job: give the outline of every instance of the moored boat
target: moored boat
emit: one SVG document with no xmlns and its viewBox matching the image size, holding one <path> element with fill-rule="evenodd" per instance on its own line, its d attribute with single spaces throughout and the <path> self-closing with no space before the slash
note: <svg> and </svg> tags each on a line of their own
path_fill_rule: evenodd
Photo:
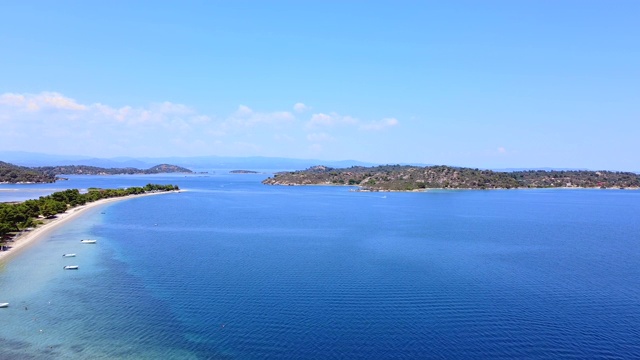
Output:
<svg viewBox="0 0 640 360">
<path fill-rule="evenodd" d="M 64 257 L 76 257 L 76 254 L 74 253 L 67 253 L 62 255 Z"/>
<path fill-rule="evenodd" d="M 67 265 L 69 266 L 64 266 L 64 268 L 62 269 L 69 270 L 78 270 L 79 268 L 79 266 L 75 265 Z"/>
<path fill-rule="evenodd" d="M 0 303 L 0 308 L 7 308 L 9 305 L 9 303 Z"/>
<path fill-rule="evenodd" d="M 80 241 L 82 242 L 80 243 L 90 244 L 94 244 L 98 241 L 97 240 L 91 239 L 85 239 Z"/>
</svg>

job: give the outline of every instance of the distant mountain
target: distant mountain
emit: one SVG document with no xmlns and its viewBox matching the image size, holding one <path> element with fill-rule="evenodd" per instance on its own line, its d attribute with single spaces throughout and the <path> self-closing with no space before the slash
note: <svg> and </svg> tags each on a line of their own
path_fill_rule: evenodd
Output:
<svg viewBox="0 0 640 360">
<path fill-rule="evenodd" d="M 354 160 L 329 161 L 314 159 L 300 159 L 276 157 L 263 157 L 257 156 L 249 157 L 202 156 L 180 157 L 124 157 L 100 158 L 77 155 L 59 155 L 14 151 L 0 151 L 0 159 L 13 164 L 30 167 L 47 166 L 61 166 L 69 164 L 91 166 L 105 168 L 127 168 L 146 169 L 159 164 L 172 164 L 198 171 L 218 169 L 226 170 L 243 169 L 256 170 L 289 171 L 305 169 L 318 164 L 323 164 L 330 167 L 343 168 L 354 166 L 361 166 L 368 167 L 389 164 L 365 162 Z M 508 172 L 534 170 L 557 171 L 578 171 L 587 169 L 577 168 L 529 167 L 529 168 L 482 169 L 503 172 Z M 398 165 L 423 167 L 434 166 L 434 164 L 414 163 L 401 163 Z"/>
<path fill-rule="evenodd" d="M 99 158 L 77 155 L 53 155 L 49 154 L 14 151 L 0 151 L 0 159 L 13 164 L 30 167 L 47 166 L 61 166 L 70 164 L 92 166 L 107 168 L 126 168 L 130 167 L 139 168 L 148 168 L 162 162 L 158 161 L 149 163 L 128 157 L 119 157 L 108 159 Z"/>
<path fill-rule="evenodd" d="M 186 168 L 202 170 L 219 169 L 252 169 L 293 170 L 304 169 L 319 163 L 323 163 L 329 166 L 338 167 L 361 166 L 372 166 L 377 164 L 352 160 L 330 161 L 323 161 L 316 159 L 297 159 L 274 157 L 233 157 L 211 156 L 176 157 L 142 157 L 138 158 L 128 157 L 102 158 L 68 155 L 53 155 L 38 153 L 7 151 L 0 151 L 0 159 L 17 165 L 33 167 L 42 166 L 61 166 L 69 164 L 91 166 L 106 168 L 148 168 L 160 163 L 173 164 Z"/>
<path fill-rule="evenodd" d="M 303 169 L 319 163 L 325 163 L 331 166 L 341 167 L 352 166 L 370 166 L 374 164 L 353 160 L 331 161 L 322 161 L 315 159 L 300 159 L 273 157 L 262 157 L 258 156 L 252 157 L 233 157 L 211 156 L 198 156 L 196 157 L 171 157 L 149 158 L 139 158 L 139 160 L 146 162 L 162 162 L 176 164 L 193 169 L 255 169 L 262 170 L 266 169 L 279 170 L 292 170 Z"/>
<path fill-rule="evenodd" d="M 7 162 L 21 166 L 33 167 L 34 166 L 55 165 L 59 165 L 73 163 L 80 163 L 82 160 L 89 159 L 89 157 L 83 156 L 76 156 L 56 155 L 18 151 L 0 151 L 0 159 Z"/>
</svg>

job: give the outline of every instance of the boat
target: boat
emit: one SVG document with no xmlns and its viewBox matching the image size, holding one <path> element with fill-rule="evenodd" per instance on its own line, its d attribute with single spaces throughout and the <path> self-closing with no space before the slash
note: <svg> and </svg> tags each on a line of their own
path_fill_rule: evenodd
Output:
<svg viewBox="0 0 640 360">
<path fill-rule="evenodd" d="M 89 239 L 88 239 L 81 240 L 81 243 L 90 244 L 94 244 L 98 241 L 97 240 Z"/>
<path fill-rule="evenodd" d="M 9 303 L 0 303 L 0 308 L 7 308 L 9 305 Z"/>
<path fill-rule="evenodd" d="M 79 266 L 75 265 L 67 265 L 69 266 L 64 266 L 64 268 L 62 269 L 69 270 L 78 270 L 79 268 Z"/>
<path fill-rule="evenodd" d="M 68 254 L 64 254 L 61 256 L 66 257 L 76 257 L 76 254 L 74 253 L 66 253 Z"/>
</svg>

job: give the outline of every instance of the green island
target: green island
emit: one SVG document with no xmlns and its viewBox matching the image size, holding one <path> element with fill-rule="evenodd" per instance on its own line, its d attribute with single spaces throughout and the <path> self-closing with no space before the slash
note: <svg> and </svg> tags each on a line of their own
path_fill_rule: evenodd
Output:
<svg viewBox="0 0 640 360">
<path fill-rule="evenodd" d="M 231 174 L 259 174 L 259 172 L 250 170 L 232 170 L 228 172 Z"/>
<path fill-rule="evenodd" d="M 263 184 L 276 185 L 343 185 L 358 186 L 360 191 L 418 191 L 428 189 L 507 189 L 530 188 L 609 188 L 640 189 L 640 175 L 630 172 L 571 170 L 573 171 L 555 170 L 550 171 L 536 170 L 505 172 L 446 166 L 429 166 L 425 167 L 396 165 L 383 165 L 385 166 L 367 167 L 357 166 L 339 169 L 323 166 L 315 166 L 304 170 L 289 172 L 280 172 L 264 180 Z"/>
<path fill-rule="evenodd" d="M 35 199 L 14 203 L 0 203 L 0 245 L 9 241 L 21 231 L 43 224 L 45 219 L 52 219 L 58 214 L 63 213 L 72 208 L 100 200 L 104 199 L 151 193 L 175 191 L 179 190 L 178 185 L 170 185 L 148 184 L 143 187 L 132 187 L 120 189 L 111 189 L 89 188 L 86 193 L 82 193 L 77 189 L 70 189 L 63 191 L 57 192 Z"/>
<path fill-rule="evenodd" d="M 133 174 L 148 174 L 171 173 L 193 173 L 189 169 L 175 165 L 165 164 L 156 165 L 148 169 L 126 168 L 104 168 L 92 166 L 78 165 L 53 166 L 35 167 L 24 167 L 0 161 L 0 183 L 52 183 L 58 180 L 57 175 L 67 174 L 70 175 L 110 175 Z"/>
</svg>

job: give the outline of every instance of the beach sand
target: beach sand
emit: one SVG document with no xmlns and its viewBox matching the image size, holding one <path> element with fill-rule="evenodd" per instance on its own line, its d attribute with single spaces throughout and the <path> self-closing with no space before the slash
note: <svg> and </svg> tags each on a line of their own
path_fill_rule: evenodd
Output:
<svg viewBox="0 0 640 360">
<path fill-rule="evenodd" d="M 56 219 L 46 220 L 45 224 L 40 225 L 33 230 L 21 234 L 13 239 L 14 241 L 7 244 L 11 249 L 4 251 L 0 251 L 0 263 L 6 262 L 14 256 L 18 254 L 27 247 L 36 243 L 47 236 L 51 231 L 64 224 L 76 217 L 84 211 L 93 208 L 109 203 L 126 200 L 139 197 L 172 193 L 183 191 L 179 190 L 177 191 L 155 192 L 136 195 L 131 195 L 113 198 L 103 199 L 80 206 L 69 209 L 64 213 L 56 215 Z"/>
</svg>

